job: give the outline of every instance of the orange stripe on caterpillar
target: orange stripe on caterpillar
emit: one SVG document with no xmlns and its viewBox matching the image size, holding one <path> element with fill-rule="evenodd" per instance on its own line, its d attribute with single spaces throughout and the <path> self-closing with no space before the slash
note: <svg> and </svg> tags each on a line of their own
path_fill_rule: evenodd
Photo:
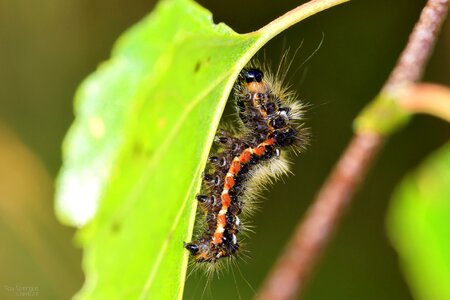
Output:
<svg viewBox="0 0 450 300">
<path fill-rule="evenodd" d="M 228 208 L 230 206 L 231 200 L 231 199 L 228 193 L 228 190 L 224 190 L 221 195 L 222 210 L 224 208 Z"/>
<path fill-rule="evenodd" d="M 264 142 L 260 144 L 256 147 L 253 149 L 253 153 L 258 156 L 262 156 L 265 152 L 266 150 L 266 146 L 270 146 L 275 144 L 275 140 L 273 139 L 269 139 Z"/>
<path fill-rule="evenodd" d="M 217 221 L 220 226 L 221 224 L 221 227 L 225 227 L 226 223 L 226 218 L 225 214 L 219 214 L 217 218 Z"/>
<path fill-rule="evenodd" d="M 231 169 L 236 167 L 231 164 L 230 169 L 225 178 L 224 187 L 222 193 L 222 207 L 217 218 L 217 224 L 216 229 L 214 235 L 212 239 L 212 243 L 217 244 L 221 244 L 224 239 L 218 239 L 219 233 L 223 236 L 223 231 L 226 224 L 226 219 L 225 215 L 227 212 L 231 202 L 231 199 L 228 192 L 234 185 L 234 180 Z M 270 146 L 275 144 L 275 140 L 273 138 L 265 141 L 254 148 L 249 147 L 243 150 L 243 153 L 239 157 L 240 157 L 246 153 L 250 153 L 247 161 L 250 161 L 251 154 L 252 153 L 259 157 L 263 155 L 267 150 L 266 146 Z M 237 156 L 233 158 L 233 163 L 238 158 Z M 237 171 L 235 175 L 239 174 Z"/>
<path fill-rule="evenodd" d="M 238 160 L 239 158 L 240 163 L 245 164 L 249 162 L 252 154 L 252 149 L 250 148 L 248 148 L 243 151 L 243 153 L 239 156 Z"/>
<path fill-rule="evenodd" d="M 215 244 L 219 244 L 222 243 L 223 235 L 223 233 L 221 233 L 215 232 L 213 236 L 213 241 L 211 241 Z"/>
<path fill-rule="evenodd" d="M 226 176 L 225 178 L 224 189 L 227 190 L 231 189 L 234 185 L 235 182 L 233 177 L 234 175 L 234 173 L 231 173 L 231 170 L 230 171 Z M 231 167 L 229 168 L 231 169 Z"/>
<path fill-rule="evenodd" d="M 230 173 L 235 174 L 236 174 L 240 171 L 241 167 L 241 164 L 238 157 L 235 157 L 232 162 L 230 168 Z"/>
</svg>

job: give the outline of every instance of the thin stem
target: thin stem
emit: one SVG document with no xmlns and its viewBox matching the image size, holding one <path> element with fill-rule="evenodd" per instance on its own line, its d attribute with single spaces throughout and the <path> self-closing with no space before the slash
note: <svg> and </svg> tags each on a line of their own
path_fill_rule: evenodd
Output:
<svg viewBox="0 0 450 300">
<path fill-rule="evenodd" d="M 295 24 L 319 12 L 342 3 L 350 1 L 351 0 L 312 0 L 293 9 L 276 19 L 257 31 L 255 32 L 266 36 L 269 41 L 269 39 Z"/>
<path fill-rule="evenodd" d="M 440 85 L 428 83 L 419 83 L 406 87 L 399 95 L 399 104 L 406 110 L 415 113 L 425 113 L 445 120 L 450 123 L 450 88 Z"/>
<path fill-rule="evenodd" d="M 449 2 L 448 0 L 429 0 L 422 11 L 419 21 L 416 24 L 409 38 L 409 40 L 388 80 L 383 87 L 383 91 L 395 95 L 397 91 L 401 89 L 406 84 L 410 84 L 419 80 L 422 76 L 422 74 L 432 50 L 438 34 L 447 14 Z"/>
<path fill-rule="evenodd" d="M 285 251 L 275 267 L 260 294 L 258 299 L 291 299 L 297 291 L 302 291 L 305 286 L 306 280 L 313 269 L 321 251 L 325 248 L 338 220 L 354 194 L 355 188 L 361 181 L 368 166 L 375 156 L 382 143 L 382 138 L 377 135 L 363 134 L 355 136 L 316 198 L 312 205 L 309 209 L 303 222 L 298 227 Z"/>
<path fill-rule="evenodd" d="M 329 177 L 322 187 L 304 219 L 298 226 L 284 252 L 275 265 L 258 294 L 257 299 L 283 300 L 293 298 L 304 290 L 306 281 L 315 267 L 320 255 L 328 244 L 341 216 L 350 202 L 357 188 L 364 178 L 387 136 L 400 126 L 401 122 L 394 122 L 395 126 L 385 127 L 390 129 L 379 133 L 375 130 L 358 130 Z M 408 43 L 390 77 L 380 93 L 395 98 L 395 94 L 403 85 L 412 83 L 419 80 L 432 49 L 439 29 L 442 24 L 448 9 L 448 1 L 440 0 L 429 0 L 422 12 L 419 20 L 415 26 Z M 370 118 L 384 123 L 386 117 L 398 118 L 396 114 L 385 114 L 377 115 L 378 110 L 371 110 L 363 112 L 371 114 Z"/>
</svg>

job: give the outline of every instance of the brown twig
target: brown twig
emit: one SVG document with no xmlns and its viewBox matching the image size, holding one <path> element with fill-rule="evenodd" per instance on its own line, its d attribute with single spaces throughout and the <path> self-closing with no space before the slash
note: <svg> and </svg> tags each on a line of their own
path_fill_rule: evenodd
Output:
<svg viewBox="0 0 450 300">
<path fill-rule="evenodd" d="M 349 204 L 355 192 L 383 144 L 385 138 L 382 134 L 361 131 L 356 134 L 343 154 L 329 177 L 322 187 L 304 219 L 298 226 L 284 252 L 277 262 L 257 295 L 258 300 L 280 300 L 291 299 L 303 291 L 306 281 L 336 228 L 341 215 Z M 405 85 L 415 82 L 420 79 L 427 60 L 431 53 L 436 37 L 448 10 L 448 0 L 429 0 L 424 8 L 407 44 L 387 82 L 381 92 L 394 96 Z"/>
<path fill-rule="evenodd" d="M 348 204 L 354 192 L 355 188 L 361 180 L 368 166 L 382 144 L 382 138 L 376 135 L 365 134 L 355 136 L 329 178 L 317 196 L 316 200 L 310 208 L 305 219 L 299 226 L 283 255 L 276 265 L 259 296 L 259 299 L 291 299 L 296 291 L 300 291 L 304 288 L 305 280 L 315 265 L 319 253 L 326 245 L 338 219 Z"/>
<path fill-rule="evenodd" d="M 429 0 L 422 11 L 419 21 L 416 24 L 409 38 L 409 40 L 388 80 L 384 86 L 383 91 L 394 94 L 405 85 L 418 81 L 422 76 L 423 71 L 427 61 L 432 52 L 433 47 L 443 22 L 447 14 L 449 2 L 448 0 Z"/>
<path fill-rule="evenodd" d="M 399 103 L 405 110 L 416 113 L 425 113 L 443 119 L 450 123 L 450 88 L 442 85 L 427 83 L 416 83 L 418 84 L 411 85 L 404 89 L 399 95 Z"/>
</svg>

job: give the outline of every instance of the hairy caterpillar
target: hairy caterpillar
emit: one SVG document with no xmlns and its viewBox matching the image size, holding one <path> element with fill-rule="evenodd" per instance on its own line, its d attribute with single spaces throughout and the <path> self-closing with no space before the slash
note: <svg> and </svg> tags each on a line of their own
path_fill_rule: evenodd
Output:
<svg viewBox="0 0 450 300">
<path fill-rule="evenodd" d="M 303 106 L 283 84 L 285 74 L 281 75 L 279 70 L 274 76 L 263 67 L 254 62 L 242 70 L 234 86 L 235 105 L 238 118 L 233 126 L 234 130 L 219 130 L 214 140 L 216 147 L 211 151 L 206 168 L 203 174 L 202 193 L 196 196 L 199 206 L 203 227 L 199 235 L 192 242 L 183 244 L 197 262 L 212 265 L 218 262 L 223 258 L 233 256 L 239 249 L 238 233 L 242 230 L 244 222 L 240 220 L 239 215 L 243 212 L 248 211 L 264 184 L 269 183 L 274 179 L 288 172 L 288 164 L 285 153 L 285 149 L 291 149 L 295 152 L 305 146 L 307 139 L 307 134 L 301 122 L 303 115 Z"/>
</svg>

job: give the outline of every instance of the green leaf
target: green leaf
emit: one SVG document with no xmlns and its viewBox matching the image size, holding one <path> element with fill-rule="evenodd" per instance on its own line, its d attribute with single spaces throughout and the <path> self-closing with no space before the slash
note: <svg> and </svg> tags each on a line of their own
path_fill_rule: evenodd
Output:
<svg viewBox="0 0 450 300">
<path fill-rule="evenodd" d="M 61 221 L 81 228 L 78 236 L 84 248 L 85 285 L 77 296 L 83 299 L 174 299 L 182 296 L 188 256 L 181 244 L 190 239 L 195 216 L 196 204 L 194 197 L 200 186 L 200 175 L 205 164 L 224 106 L 237 75 L 258 49 L 274 36 L 291 25 L 317 12 L 347 0 L 313 1 L 281 17 L 260 30 L 249 34 L 239 35 L 223 24 L 214 25 L 209 12 L 194 2 L 186 0 L 167 0 L 161 2 L 151 14 L 120 37 L 114 48 L 111 59 L 100 66 L 79 88 L 75 102 L 76 119 L 67 136 L 64 145 L 64 163 L 58 179 L 56 210 Z"/>
<path fill-rule="evenodd" d="M 411 287 L 416 299 L 450 299 L 450 143 L 429 157 L 417 171 L 410 175 L 403 181 L 394 194 L 388 216 L 388 228 L 392 242 L 399 254 L 404 273 Z"/>
</svg>

